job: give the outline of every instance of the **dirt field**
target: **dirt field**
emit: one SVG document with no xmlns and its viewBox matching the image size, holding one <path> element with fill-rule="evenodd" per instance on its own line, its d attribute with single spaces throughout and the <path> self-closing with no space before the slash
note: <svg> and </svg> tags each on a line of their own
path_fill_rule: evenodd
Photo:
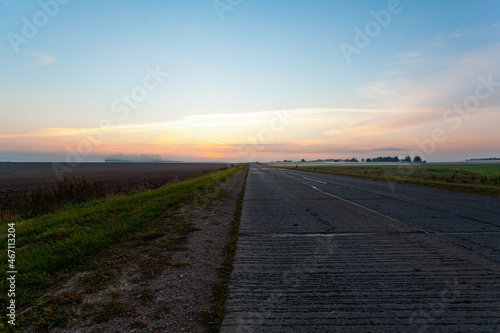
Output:
<svg viewBox="0 0 500 333">
<path fill-rule="evenodd" d="M 75 177 L 80 178 L 84 176 L 91 180 L 102 180 L 107 187 L 134 185 L 140 182 L 147 181 L 180 180 L 188 178 L 198 173 L 209 170 L 215 170 L 227 166 L 224 164 L 180 163 L 83 163 L 63 175 L 69 178 Z M 0 190 L 12 189 L 18 192 L 23 192 L 31 188 L 52 182 L 57 180 L 57 176 L 52 166 L 52 163 L 0 163 Z"/>
<path fill-rule="evenodd" d="M 64 177 L 73 178 L 80 178 L 85 177 L 90 180 L 102 180 L 109 194 L 121 193 L 133 190 L 140 190 L 159 187 L 167 183 L 177 180 L 181 181 L 205 172 L 220 169 L 229 165 L 226 164 L 195 163 L 83 163 L 74 168 L 63 164 L 70 172 L 64 173 Z M 7 208 L 12 198 L 29 190 L 58 180 L 57 174 L 54 170 L 52 163 L 18 163 L 6 162 L 0 164 L 0 208 Z"/>
</svg>

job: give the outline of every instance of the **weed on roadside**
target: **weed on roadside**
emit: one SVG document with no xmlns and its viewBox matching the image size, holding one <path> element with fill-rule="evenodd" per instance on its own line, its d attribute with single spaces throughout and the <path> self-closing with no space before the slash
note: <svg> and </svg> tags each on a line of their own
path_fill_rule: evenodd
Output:
<svg viewBox="0 0 500 333">
<path fill-rule="evenodd" d="M 142 305 L 146 305 L 150 304 L 154 297 L 150 290 L 148 288 L 144 287 L 141 288 L 135 292 L 136 296 L 139 300 Z"/>
<path fill-rule="evenodd" d="M 102 267 L 102 266 L 97 269 L 93 271 L 85 273 L 79 277 L 79 281 L 84 287 L 86 293 L 90 293 L 99 291 L 106 286 L 111 283 L 118 274 L 118 270 L 107 267 Z"/>
<path fill-rule="evenodd" d="M 41 305 L 35 308 L 31 318 L 33 326 L 39 330 L 45 330 L 57 325 L 65 322 L 74 316 L 72 306 L 79 304 L 82 299 L 82 295 L 73 290 L 68 290 L 57 296 L 51 296 Z"/>
<path fill-rule="evenodd" d="M 106 301 L 101 302 L 87 303 L 83 308 L 84 316 L 92 319 L 92 321 L 99 323 L 107 320 L 114 317 L 132 317 L 135 313 L 135 307 L 130 304 L 111 299 Z"/>
</svg>

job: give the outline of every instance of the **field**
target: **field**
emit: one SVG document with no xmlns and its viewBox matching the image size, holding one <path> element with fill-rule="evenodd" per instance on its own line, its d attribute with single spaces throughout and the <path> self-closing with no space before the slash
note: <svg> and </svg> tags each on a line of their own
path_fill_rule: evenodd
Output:
<svg viewBox="0 0 500 333">
<path fill-rule="evenodd" d="M 358 177 L 404 184 L 410 184 L 461 192 L 472 193 L 496 197 L 500 197 L 500 163 L 496 162 L 472 162 L 450 163 L 431 163 L 421 164 L 399 163 L 325 163 L 318 162 L 312 163 L 305 162 L 305 163 L 296 162 L 298 163 L 274 163 L 268 164 L 273 166 L 333 174 L 352 177 Z"/>
<path fill-rule="evenodd" d="M 74 177 L 78 178 L 85 177 L 91 180 L 102 180 L 107 187 L 112 188 L 126 188 L 140 184 L 160 182 L 166 182 L 174 180 L 183 180 L 203 171 L 212 171 L 228 165 L 225 164 L 197 163 L 83 163 L 75 168 L 69 168 L 73 171 L 62 174 L 66 177 L 70 178 Z M 0 162 L 0 190 L 12 189 L 17 192 L 23 192 L 31 188 L 57 180 L 57 176 L 52 166 L 52 163 L 10 163 Z"/>
<path fill-rule="evenodd" d="M 96 200 L 80 204 L 67 205 L 54 212 L 30 218 L 15 216 L 8 218 L 0 226 L 1 241 L 6 244 L 9 224 L 15 227 L 15 246 L 18 254 L 12 264 L 22 279 L 16 280 L 16 299 L 18 322 L 22 327 L 32 326 L 39 330 L 45 330 L 55 325 L 61 324 L 74 317 L 91 318 L 98 322 L 114 316 L 134 316 L 136 309 L 129 304 L 117 301 L 121 289 L 108 293 L 108 288 L 132 262 L 138 267 L 132 271 L 139 276 L 134 283 L 141 283 L 142 289 L 137 289 L 134 300 L 138 307 L 144 306 L 160 316 L 169 311 L 168 305 L 161 305 L 154 309 L 149 308 L 155 298 L 145 286 L 147 282 L 169 267 L 182 268 L 187 264 L 173 260 L 174 254 L 185 249 L 188 236 L 195 230 L 189 213 L 199 207 L 204 207 L 214 199 L 223 198 L 227 194 L 218 188 L 245 169 L 241 168 L 226 168 L 180 182 L 172 183 L 157 189 L 112 196 L 104 200 Z M 96 170 L 93 175 L 103 175 L 111 169 L 120 170 L 131 180 L 147 171 L 149 177 L 168 177 L 171 170 L 175 170 L 176 177 L 186 177 L 207 169 L 221 168 L 222 165 L 170 165 L 133 165 L 133 169 L 127 169 L 132 165 L 88 166 L 86 170 Z M 7 304 L 7 279 L 8 263 L 7 250 L 0 253 L 1 304 Z M 73 277 L 77 282 L 77 286 L 56 295 L 51 294 L 43 296 L 46 291 Z M 103 301 L 81 306 L 82 299 L 89 293 L 97 293 L 103 297 Z M 4 315 L 0 325 L 2 330 L 7 328 Z M 71 306 L 80 306 L 80 310 L 76 312 L 71 311 Z M 90 175 L 79 170 L 79 175 Z M 76 272 L 85 272 L 75 276 Z M 26 170 L 33 170 L 32 166 Z"/>
<path fill-rule="evenodd" d="M 217 170 L 227 166 L 226 164 L 194 163 L 83 163 L 74 168 L 64 164 L 70 171 L 62 175 L 70 179 L 80 179 L 84 177 L 90 181 L 101 181 L 108 195 L 113 195 L 119 193 L 127 193 L 131 191 L 140 191 L 146 189 L 153 189 L 175 181 L 181 181 L 211 171 Z M 0 207 L 2 213 L 13 210 L 16 198 L 30 190 L 53 183 L 59 179 L 51 163 L 0 163 Z"/>
</svg>

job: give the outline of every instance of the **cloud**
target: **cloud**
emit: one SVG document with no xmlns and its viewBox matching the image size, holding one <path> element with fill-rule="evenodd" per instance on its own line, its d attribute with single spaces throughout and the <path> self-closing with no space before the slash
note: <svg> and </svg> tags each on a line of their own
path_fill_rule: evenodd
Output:
<svg viewBox="0 0 500 333">
<path fill-rule="evenodd" d="M 55 57 L 48 53 L 38 52 L 28 52 L 29 55 L 36 64 L 44 66 L 49 65 L 53 63 L 57 60 Z"/>
<path fill-rule="evenodd" d="M 154 154 L 182 160 L 217 156 L 221 159 L 250 160 L 307 158 L 358 156 L 352 154 L 367 154 L 371 151 L 378 154 L 403 153 L 414 147 L 417 139 L 422 140 L 428 139 L 433 129 L 442 126 L 443 109 L 437 108 L 354 109 L 342 108 L 304 108 L 281 111 L 269 111 L 229 114 L 195 115 L 170 121 L 132 124 L 119 124 L 105 128 L 45 128 L 35 132 L 0 135 L 0 148 L 14 147 L 18 150 L 36 147 L 40 150 L 76 151 L 83 143 L 97 141 L 92 147 L 93 152 L 102 156 L 109 153 L 126 152 L 130 154 Z M 448 127 L 444 127 L 449 140 L 439 146 L 451 149 L 457 146 L 486 147 L 485 140 L 493 144 L 500 115 L 497 108 L 488 108 L 475 113 L 462 124 L 459 137 Z"/>
<path fill-rule="evenodd" d="M 383 72 L 382 79 L 362 85 L 357 92 L 364 97 L 370 99 L 370 103 L 366 107 L 378 109 L 382 108 L 393 109 L 447 108 L 456 103 L 462 103 L 467 96 L 475 93 L 480 77 L 488 77 L 492 74 L 494 82 L 500 81 L 500 43 L 492 43 L 486 48 L 454 54 L 425 54 L 410 53 L 404 56 L 398 55 L 392 69 Z M 410 64 L 400 60 L 421 56 L 422 61 L 418 64 L 414 62 Z M 499 89 L 495 94 L 500 93 Z"/>
<path fill-rule="evenodd" d="M 362 86 L 358 91 L 363 97 L 370 98 L 377 98 L 393 96 L 396 92 L 395 88 L 392 86 L 391 82 L 387 81 L 378 81 Z"/>
<path fill-rule="evenodd" d="M 365 109 L 339 109 L 335 108 L 327 109 L 306 108 L 304 109 L 282 110 L 204 115 L 193 115 L 170 121 L 160 122 L 113 125 L 103 128 L 96 127 L 92 128 L 46 128 L 35 132 L 12 134 L 0 134 L 0 138 L 33 137 L 66 137 L 90 134 L 130 134 L 173 131 L 178 132 L 193 132 L 200 135 L 205 131 L 210 132 L 234 132 L 241 136 L 249 134 L 256 134 L 263 129 L 273 128 L 277 131 L 292 123 L 299 128 L 303 125 L 311 124 L 324 126 L 333 122 L 343 122 L 348 119 L 357 119 L 372 114 L 377 114 L 384 111 Z"/>
<path fill-rule="evenodd" d="M 405 53 L 402 53 L 398 54 L 394 57 L 399 63 L 403 63 L 408 64 L 417 63 L 421 62 L 421 58 L 422 54 L 421 52 L 409 52 Z"/>
<path fill-rule="evenodd" d="M 490 39 L 497 40 L 498 36 L 500 32 L 500 23 L 496 23 L 489 26 L 477 27 L 473 27 L 465 29 L 456 29 L 452 31 L 443 31 L 437 34 L 433 37 L 429 39 L 423 41 L 419 43 L 419 47 L 430 48 L 435 48 L 448 47 L 457 43 L 460 43 L 467 39 L 471 41 L 482 39 Z M 470 42 L 464 45 L 470 46 Z"/>
</svg>

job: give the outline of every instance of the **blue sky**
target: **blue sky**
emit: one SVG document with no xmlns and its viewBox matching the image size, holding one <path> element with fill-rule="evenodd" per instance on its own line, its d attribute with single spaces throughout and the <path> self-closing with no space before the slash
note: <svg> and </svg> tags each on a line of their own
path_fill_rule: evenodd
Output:
<svg viewBox="0 0 500 333">
<path fill-rule="evenodd" d="M 174 1 L 0 1 L 0 106 L 0 160 L 66 160 L 68 150 L 75 150 L 90 132 L 103 134 L 102 140 L 91 142 L 91 153 L 80 153 L 82 160 L 98 160 L 110 153 L 149 153 L 176 160 L 218 160 L 258 158 L 264 160 L 340 157 L 374 157 L 382 154 L 403 155 L 418 152 L 429 160 L 459 160 L 471 157 L 500 156 L 499 138 L 493 125 L 499 122 L 500 89 L 494 85 L 488 96 L 466 117 L 454 111 L 455 121 L 443 119 L 447 109 L 473 95 L 482 78 L 500 82 L 500 3 L 496 1 L 297 1 L 218 1 L 220 8 L 231 8 L 222 14 L 211 1 L 178 0 Z M 127 113 L 113 112 L 113 102 L 140 86 L 152 69 L 169 74 Z M 364 32 L 370 24 L 376 27 L 367 46 L 360 48 L 347 60 L 340 46 L 344 43 L 355 46 L 356 28 Z M 269 128 L 276 109 L 287 114 L 286 128 Z M 385 27 L 376 22 L 372 13 L 391 13 L 389 8 L 396 8 Z M 445 132 L 446 140 L 435 140 L 431 134 L 437 127 Z M 108 130 L 98 129 L 103 118 L 110 120 L 116 128 Z M 36 26 L 37 32 L 26 37 L 26 21 Z M 431 140 L 436 149 L 423 149 L 421 143 Z"/>
</svg>

